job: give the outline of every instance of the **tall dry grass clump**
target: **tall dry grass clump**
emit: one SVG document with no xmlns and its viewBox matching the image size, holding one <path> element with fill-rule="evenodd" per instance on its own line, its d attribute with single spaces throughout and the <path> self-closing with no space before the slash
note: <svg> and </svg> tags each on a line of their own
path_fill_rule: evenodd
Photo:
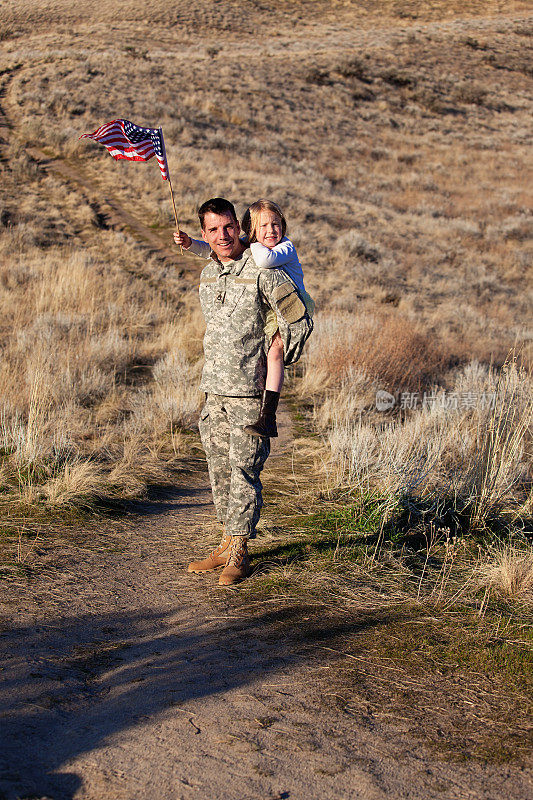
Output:
<svg viewBox="0 0 533 800">
<path fill-rule="evenodd" d="M 301 363 L 297 390 L 301 399 L 313 397 L 315 421 L 321 429 L 326 429 L 334 419 L 344 416 L 349 420 L 357 410 L 361 411 L 374 405 L 376 388 L 387 388 L 390 392 L 409 391 L 421 391 L 432 385 L 442 374 L 446 364 L 445 358 L 430 337 L 410 320 L 396 313 L 377 310 L 372 313 L 349 314 L 345 313 L 326 313 L 317 315 L 314 332 L 307 345 Z"/>
<path fill-rule="evenodd" d="M 507 542 L 507 543 L 491 546 L 483 556 L 476 569 L 476 577 L 479 588 L 506 599 L 514 599 L 528 603 L 533 603 L 533 549 L 524 543 Z"/>
<path fill-rule="evenodd" d="M 446 500 L 468 517 L 469 525 L 479 529 L 485 527 L 495 517 L 504 514 L 509 521 L 528 514 L 532 471 L 533 384 L 529 374 L 512 361 L 500 372 L 474 363 L 463 369 L 450 390 L 436 390 L 427 396 L 425 404 L 410 413 L 405 420 L 391 419 L 378 424 L 361 416 L 350 417 L 339 407 L 326 436 L 330 450 L 329 479 L 333 485 L 350 487 L 358 490 L 376 487 L 397 497 L 408 496 Z"/>
<path fill-rule="evenodd" d="M 184 308 L 178 315 L 143 282 L 126 275 L 114 259 L 115 235 L 108 235 L 109 253 L 104 252 L 106 240 L 93 252 L 53 249 L 43 252 L 25 239 L 15 226 L 0 242 L 5 256 L 0 272 L 0 306 L 5 324 L 14 333 L 4 338 L 0 377 L 3 389 L 0 401 L 0 472 L 2 479 L 1 504 L 19 504 L 28 510 L 37 504 L 56 508 L 90 506 L 97 501 L 139 496 L 149 484 L 168 482 L 181 446 L 180 431 L 193 427 L 200 400 L 199 389 L 201 324 L 196 310 Z M 130 245 L 129 257 L 139 257 Z"/>
<path fill-rule="evenodd" d="M 529 511 L 526 492 L 532 481 L 533 401 L 533 385 L 530 375 L 517 367 L 516 361 L 505 365 L 502 371 L 495 376 L 489 373 L 487 383 L 490 388 L 490 394 L 494 399 L 494 407 L 489 407 L 488 413 L 477 416 L 473 451 L 458 491 L 459 496 L 466 498 L 471 507 L 471 522 L 476 528 L 497 511 L 504 502 L 522 498 L 517 511 Z"/>
</svg>

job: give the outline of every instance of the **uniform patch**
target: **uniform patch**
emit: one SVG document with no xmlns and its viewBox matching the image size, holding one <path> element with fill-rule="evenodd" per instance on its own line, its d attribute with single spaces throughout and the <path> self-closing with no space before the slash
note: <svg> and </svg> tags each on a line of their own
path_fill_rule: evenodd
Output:
<svg viewBox="0 0 533 800">
<path fill-rule="evenodd" d="M 297 322 L 304 316 L 306 309 L 296 290 L 291 282 L 286 281 L 275 288 L 272 293 L 273 298 L 281 315 L 287 324 L 291 324 Z"/>
</svg>

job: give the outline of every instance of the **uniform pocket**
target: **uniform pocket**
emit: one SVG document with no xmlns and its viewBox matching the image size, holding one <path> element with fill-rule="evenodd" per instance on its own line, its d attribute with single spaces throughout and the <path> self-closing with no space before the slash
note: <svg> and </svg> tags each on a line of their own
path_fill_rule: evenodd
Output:
<svg viewBox="0 0 533 800">
<path fill-rule="evenodd" d="M 300 298 L 297 291 L 292 283 L 288 281 L 279 285 L 273 290 L 272 295 L 281 316 L 287 324 L 292 324 L 298 322 L 305 315 L 306 309 L 304 304 Z"/>
<path fill-rule="evenodd" d="M 226 303 L 226 313 L 229 315 L 233 315 L 236 311 L 237 313 L 242 306 L 241 301 L 246 291 L 246 287 L 242 286 L 234 286 L 227 292 Z"/>
<path fill-rule="evenodd" d="M 231 287 L 228 279 L 228 304 L 230 307 L 229 313 L 241 310 L 247 318 L 252 314 L 256 313 L 257 303 L 257 279 L 238 276 L 234 276 Z"/>
</svg>

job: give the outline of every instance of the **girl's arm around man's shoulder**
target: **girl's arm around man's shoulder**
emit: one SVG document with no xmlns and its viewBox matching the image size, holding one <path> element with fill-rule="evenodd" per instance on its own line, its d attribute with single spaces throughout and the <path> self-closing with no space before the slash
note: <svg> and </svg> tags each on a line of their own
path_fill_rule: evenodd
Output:
<svg viewBox="0 0 533 800">
<path fill-rule="evenodd" d="M 285 236 L 280 242 L 271 249 L 257 242 L 252 243 L 250 247 L 254 260 L 258 267 L 263 268 L 271 268 L 280 267 L 291 261 L 297 260 L 297 253 L 294 244 Z"/>
</svg>

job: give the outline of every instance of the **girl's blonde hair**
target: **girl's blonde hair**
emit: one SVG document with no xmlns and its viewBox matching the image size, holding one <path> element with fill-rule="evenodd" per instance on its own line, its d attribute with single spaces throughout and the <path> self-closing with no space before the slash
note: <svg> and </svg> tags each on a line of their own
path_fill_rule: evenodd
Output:
<svg viewBox="0 0 533 800">
<path fill-rule="evenodd" d="M 282 238 L 285 236 L 287 228 L 286 220 L 280 207 L 271 200 L 261 199 L 251 204 L 244 214 L 241 226 L 249 244 L 257 241 L 256 233 L 259 223 L 260 213 L 263 211 L 270 211 L 276 214 L 281 219 L 282 233 Z"/>
</svg>

